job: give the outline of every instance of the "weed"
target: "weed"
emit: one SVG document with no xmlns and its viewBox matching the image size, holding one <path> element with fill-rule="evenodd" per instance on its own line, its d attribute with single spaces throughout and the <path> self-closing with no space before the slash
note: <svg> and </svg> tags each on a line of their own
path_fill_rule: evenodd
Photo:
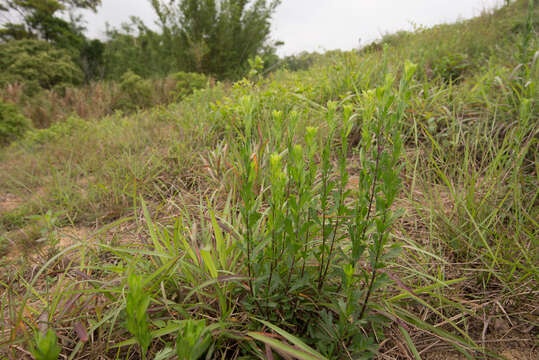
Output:
<svg viewBox="0 0 539 360">
<path fill-rule="evenodd" d="M 206 325 L 204 320 L 198 321 L 188 320 L 183 326 L 178 335 L 176 346 L 176 352 L 180 360 L 197 360 L 205 354 L 211 344 L 211 338 L 207 331 Z"/>
<path fill-rule="evenodd" d="M 57 342 L 57 337 L 54 331 L 49 328 L 44 335 L 40 332 L 37 332 L 34 340 L 35 344 L 32 353 L 36 360 L 58 360 L 61 349 Z"/>
<path fill-rule="evenodd" d="M 134 336 L 140 347 L 142 359 L 146 359 L 146 354 L 152 338 L 149 328 L 149 321 L 147 313 L 147 310 L 150 303 L 150 296 L 145 292 L 142 277 L 131 273 L 128 277 L 128 289 L 126 302 L 127 330 Z"/>
<path fill-rule="evenodd" d="M 9 142 L 18 138 L 22 137 L 26 131 L 30 129 L 31 125 L 29 120 L 21 114 L 15 106 L 0 101 L 0 145 L 4 145 Z"/>
</svg>

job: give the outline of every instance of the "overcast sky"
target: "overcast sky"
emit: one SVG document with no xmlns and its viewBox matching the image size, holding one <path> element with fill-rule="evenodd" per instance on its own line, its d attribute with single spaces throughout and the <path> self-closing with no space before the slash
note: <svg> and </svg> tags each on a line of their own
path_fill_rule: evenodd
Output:
<svg viewBox="0 0 539 360">
<path fill-rule="evenodd" d="M 347 50 L 358 47 L 360 39 L 363 45 L 385 34 L 401 30 L 409 30 L 415 25 L 431 26 L 436 24 L 469 18 L 480 14 L 482 10 L 491 8 L 500 4 L 503 0 L 283 0 L 274 16 L 272 23 L 272 39 L 285 41 L 285 45 L 279 49 L 279 55 L 287 55 L 304 51 L 319 51 L 337 49 Z M 133 15 L 142 18 L 147 25 L 153 25 L 156 18 L 148 0 L 102 0 L 102 4 L 97 13 L 84 13 L 90 37 L 103 37 L 106 22 L 115 27 L 126 21 Z"/>
</svg>

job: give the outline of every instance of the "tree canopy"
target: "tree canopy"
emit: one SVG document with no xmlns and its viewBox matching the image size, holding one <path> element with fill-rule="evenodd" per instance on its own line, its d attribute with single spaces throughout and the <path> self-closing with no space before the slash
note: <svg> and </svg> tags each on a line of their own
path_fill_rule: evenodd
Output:
<svg viewBox="0 0 539 360">
<path fill-rule="evenodd" d="M 24 40 L 11 41 L 0 45 L 0 86 L 12 83 L 24 83 L 28 85 L 33 89 L 38 88 L 50 89 L 55 87 L 75 84 L 80 84 L 83 79 L 83 75 L 80 69 L 72 60 L 71 56 L 66 50 L 57 48 L 51 44 L 40 40 L 28 39 Z"/>
<path fill-rule="evenodd" d="M 65 11 L 76 8 L 87 8 L 95 11 L 101 0 L 6 0 L 5 5 L 0 7 L 0 11 L 6 12 L 11 21 L 6 22 L 0 32 L 0 39 L 5 41 L 12 40 L 20 40 L 26 38 L 35 38 L 57 43 L 66 47 L 69 43 L 77 40 L 80 36 L 80 29 L 76 27 L 76 18 L 69 22 L 60 17 L 59 14 Z"/>
<path fill-rule="evenodd" d="M 152 4 L 161 22 L 162 32 L 170 43 L 170 48 L 176 48 L 178 57 L 183 59 L 183 70 L 208 73 L 220 77 L 232 77 L 239 72 L 245 71 L 249 59 L 262 53 L 269 38 L 271 17 L 280 0 L 267 1 L 263 0 L 182 0 L 174 1 L 152 0 Z"/>
<path fill-rule="evenodd" d="M 249 68 L 248 60 L 259 56 L 269 65 L 278 60 L 275 51 L 277 44 L 269 41 L 271 17 L 281 0 L 150 0 L 159 20 L 160 30 L 153 30 L 136 17 L 119 29 L 107 29 L 108 40 L 104 41 L 86 39 L 80 17 L 73 15 L 77 9 L 90 9 L 95 11 L 102 0 L 5 0 L 0 6 L 0 10 L 8 20 L 0 27 L 0 43 L 6 43 L 30 40 L 44 42 L 54 46 L 45 51 L 43 45 L 39 45 L 42 55 L 57 49 L 64 50 L 59 58 L 61 64 L 66 64 L 66 54 L 70 54 L 72 62 L 82 70 L 85 80 L 104 78 L 119 80 L 126 71 L 130 70 L 142 77 L 167 76 L 181 71 L 203 73 L 219 78 L 237 78 L 244 75 Z M 26 59 L 24 51 L 35 49 L 38 43 L 22 42 L 2 50 L 17 51 Z M 21 71 L 6 76 L 5 69 L 0 71 L 4 80 L 8 78 L 21 78 Z M 33 65 L 24 73 L 29 74 L 34 70 Z M 79 79 L 78 73 L 73 79 Z"/>
</svg>

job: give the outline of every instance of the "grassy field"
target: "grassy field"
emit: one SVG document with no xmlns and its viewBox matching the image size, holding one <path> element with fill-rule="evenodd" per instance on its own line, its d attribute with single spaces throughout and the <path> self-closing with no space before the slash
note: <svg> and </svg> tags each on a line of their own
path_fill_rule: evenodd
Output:
<svg viewBox="0 0 539 360">
<path fill-rule="evenodd" d="M 264 78 L 245 79 L 233 84 L 217 83 L 170 105 L 161 105 L 126 116 L 118 112 L 99 119 L 70 118 L 32 132 L 0 153 L 0 358 L 75 359 L 459 359 L 538 359 L 539 116 L 539 7 L 536 1 L 520 0 L 467 21 L 390 35 L 360 51 L 333 53 L 303 72 L 280 70 Z"/>
</svg>

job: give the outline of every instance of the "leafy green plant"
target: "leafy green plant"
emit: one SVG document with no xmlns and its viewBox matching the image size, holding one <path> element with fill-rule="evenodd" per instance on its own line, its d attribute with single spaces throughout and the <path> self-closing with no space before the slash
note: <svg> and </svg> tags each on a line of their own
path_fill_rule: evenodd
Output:
<svg viewBox="0 0 539 360">
<path fill-rule="evenodd" d="M 45 214 L 41 215 L 33 215 L 28 217 L 29 220 L 33 220 L 37 229 L 38 229 L 40 237 L 35 242 L 40 243 L 47 245 L 48 259 L 55 255 L 59 252 L 58 246 L 59 240 L 58 228 L 60 224 L 61 216 L 64 215 L 64 211 L 54 213 L 49 209 Z"/>
<path fill-rule="evenodd" d="M 125 110 L 137 110 L 135 109 L 149 106 L 152 100 L 152 94 L 150 84 L 149 82 L 130 70 L 122 75 L 120 82 L 120 87 L 122 91 L 122 95 L 118 101 L 119 108 Z"/>
<path fill-rule="evenodd" d="M 242 248 L 247 261 L 246 269 L 249 279 L 249 300 L 252 310 L 272 321 L 276 314 L 315 336 L 317 348 L 332 356 L 339 356 L 344 349 L 333 344 L 345 344 L 346 351 L 367 357 L 373 354 L 372 340 L 365 339 L 359 326 L 367 321 L 376 327 L 377 319 L 368 315 L 369 302 L 375 291 L 380 289 L 390 280 L 382 272 L 390 259 L 398 254 L 399 248 L 397 244 L 388 245 L 390 232 L 395 216 L 390 209 L 400 188 L 399 165 L 402 143 L 400 132 L 405 109 L 411 96 L 409 85 L 418 66 L 407 62 L 398 92 L 393 91 L 394 78 L 388 75 L 381 87 L 358 95 L 362 108 L 361 141 L 359 145 L 361 170 L 358 189 L 350 190 L 347 163 L 349 148 L 348 140 L 357 117 L 351 104 L 342 104 L 342 124 L 339 123 L 338 103 L 329 102 L 326 109 L 326 136 L 320 145 L 317 139 L 318 128 L 308 127 L 303 140 L 304 146 L 297 143 L 295 137 L 299 114 L 290 111 L 284 137 L 281 133 L 284 114 L 273 112 L 275 125 L 273 139 L 285 138 L 282 149 L 277 148 L 269 157 L 269 167 L 261 164 L 264 154 L 259 152 L 254 131 L 255 102 L 248 96 L 243 98 L 242 148 L 240 148 L 242 181 L 240 187 L 243 243 Z M 304 298 L 315 298 L 317 303 L 330 304 L 322 311 Z M 368 268 L 360 266 L 364 251 L 368 251 Z M 358 198 L 355 202 L 346 201 L 351 197 Z M 262 211 L 265 200 L 269 209 Z M 340 145 L 335 149 L 335 137 Z M 315 158 L 318 153 L 321 157 L 320 162 Z M 330 333 L 323 329 L 337 329 Z M 334 298 L 343 289 L 345 293 Z"/>
<path fill-rule="evenodd" d="M 54 331 L 50 329 L 48 329 L 44 336 L 41 332 L 37 332 L 34 339 L 34 344 L 33 348 L 32 353 L 36 360 L 54 360 L 58 359 L 62 348 L 58 344 L 57 337 Z"/>
<path fill-rule="evenodd" d="M 172 78 L 176 83 L 174 93 L 174 97 L 178 100 L 183 98 L 188 95 L 192 94 L 195 90 L 202 89 L 206 87 L 208 83 L 208 78 L 203 74 L 198 73 L 178 72 L 173 75 Z"/>
<path fill-rule="evenodd" d="M 130 273 L 128 276 L 128 290 L 126 302 L 126 308 L 127 322 L 126 326 L 128 331 L 134 336 L 140 347 L 142 359 L 145 359 L 147 351 L 152 339 L 149 327 L 149 319 L 147 311 L 150 301 L 150 295 L 144 291 L 143 277 Z"/>
<path fill-rule="evenodd" d="M 260 76 L 262 71 L 264 68 L 264 63 L 263 59 L 259 56 L 257 56 L 251 59 L 248 59 L 249 69 L 248 77 L 251 79 L 254 79 Z"/>
<path fill-rule="evenodd" d="M 88 125 L 85 120 L 75 116 L 71 116 L 64 121 L 55 122 L 50 127 L 43 129 L 34 129 L 26 133 L 26 134 L 22 142 L 28 145 L 42 145 L 59 139 L 59 138 L 71 136 L 77 131 L 86 129 Z"/>
<path fill-rule="evenodd" d="M 208 332 L 205 321 L 201 320 L 197 321 L 193 320 L 187 320 L 180 331 L 176 343 L 176 352 L 179 360 L 198 360 L 205 354 L 211 344 L 211 336 Z"/>
<path fill-rule="evenodd" d="M 458 54 L 450 54 L 442 56 L 435 60 L 433 67 L 433 71 L 435 75 L 440 77 L 444 82 L 454 82 L 460 80 L 464 73 L 468 69 L 470 65 L 466 55 L 456 53 Z"/>
<path fill-rule="evenodd" d="M 30 120 L 25 117 L 20 113 L 15 105 L 5 103 L 0 100 L 0 145 L 4 145 L 15 139 L 19 138 L 23 136 L 25 132 L 31 128 L 31 124 Z"/>
<path fill-rule="evenodd" d="M 51 89 L 81 83 L 83 79 L 82 71 L 79 68 L 73 61 L 69 52 L 65 50 L 56 48 L 49 43 L 39 40 L 18 40 L 16 41 L 11 41 L 0 44 L 0 86 L 4 86 L 15 83 L 28 83 L 27 95 L 32 95 L 41 89 Z"/>
</svg>

